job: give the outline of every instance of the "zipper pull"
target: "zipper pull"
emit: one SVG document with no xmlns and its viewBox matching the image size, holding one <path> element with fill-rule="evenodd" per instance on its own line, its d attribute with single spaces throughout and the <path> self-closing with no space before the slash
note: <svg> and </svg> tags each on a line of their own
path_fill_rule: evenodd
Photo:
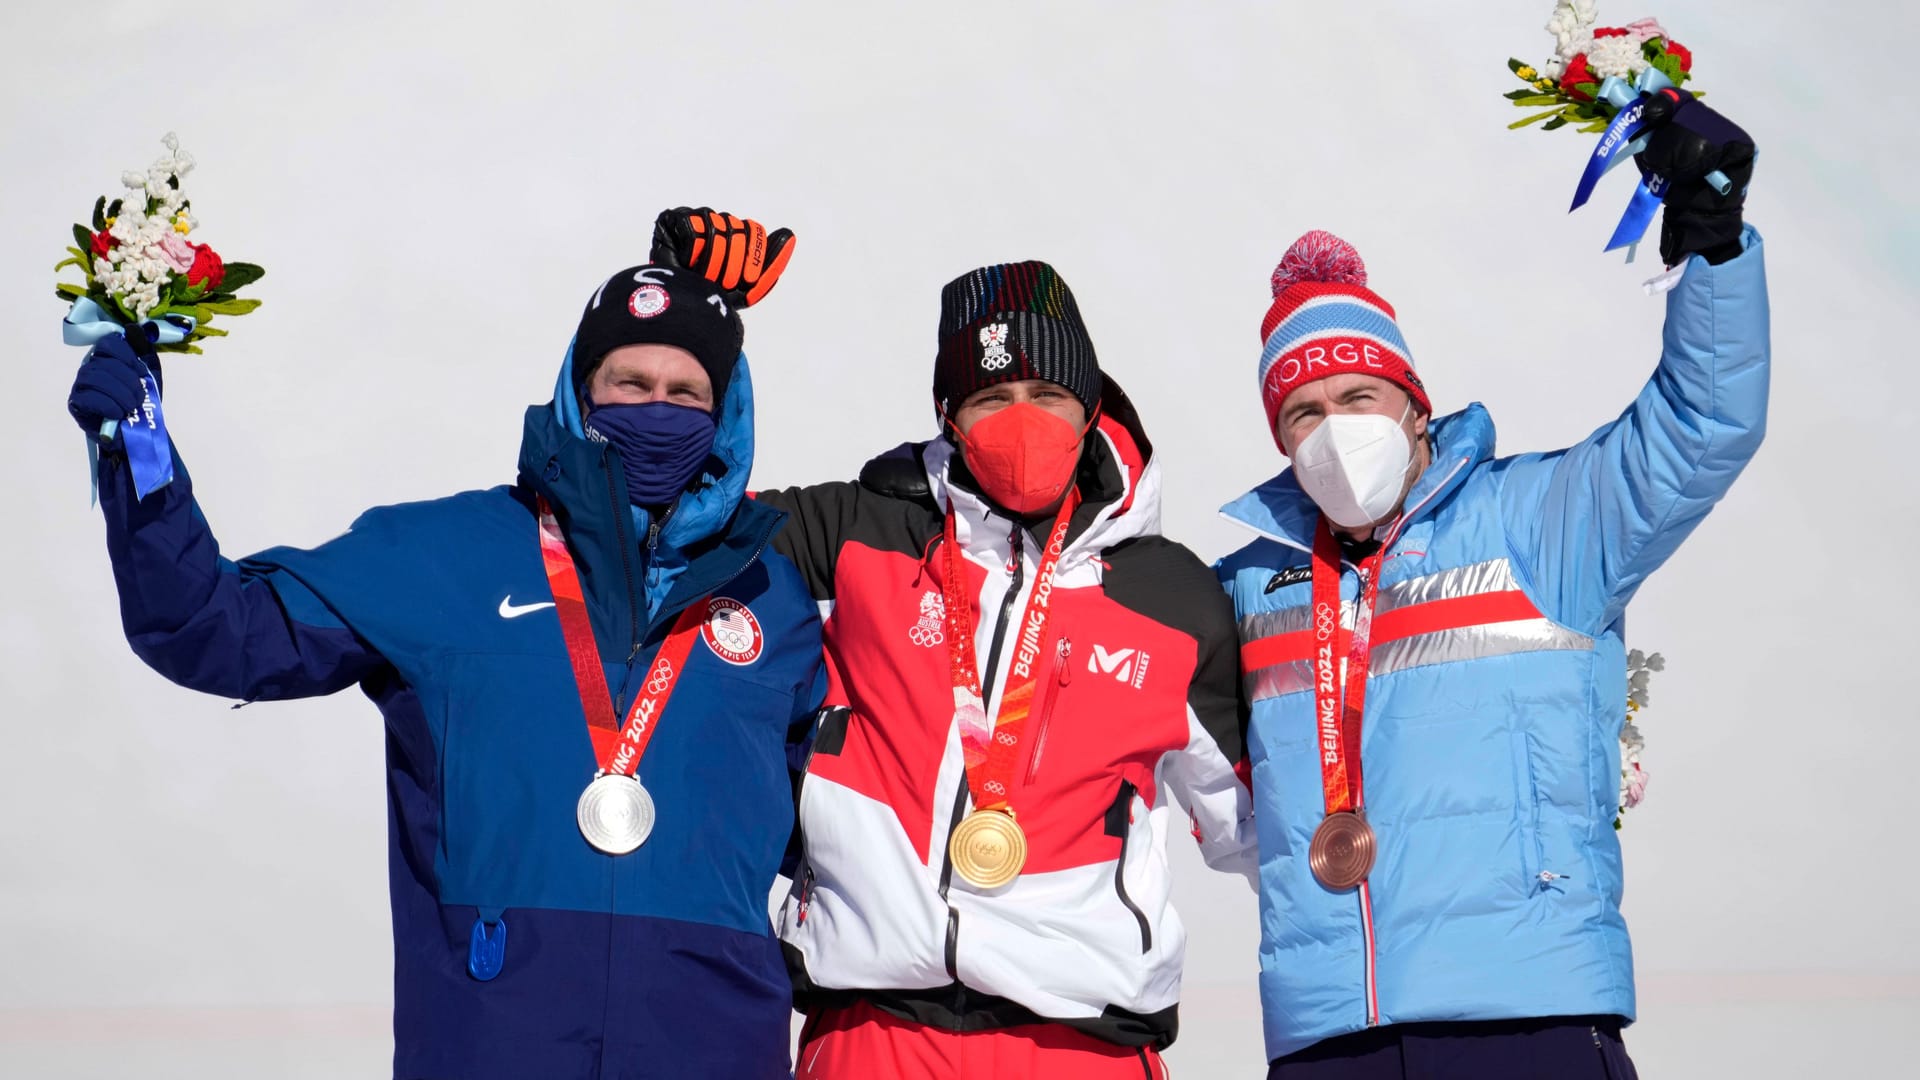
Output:
<svg viewBox="0 0 1920 1080">
<path fill-rule="evenodd" d="M 1070 658 L 1072 650 L 1070 638 L 1062 637 L 1056 651 L 1056 665 L 1058 673 L 1058 685 L 1062 687 L 1067 686 L 1071 678 L 1072 668 Z"/>
</svg>

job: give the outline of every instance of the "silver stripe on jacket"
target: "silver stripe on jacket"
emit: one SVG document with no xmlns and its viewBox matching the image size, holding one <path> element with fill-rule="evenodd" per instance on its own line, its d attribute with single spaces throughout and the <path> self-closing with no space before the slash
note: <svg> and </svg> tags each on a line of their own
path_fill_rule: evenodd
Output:
<svg viewBox="0 0 1920 1080">
<path fill-rule="evenodd" d="M 1541 616 L 1437 631 L 1388 642 L 1372 650 L 1369 673 L 1383 675 L 1415 667 L 1539 651 L 1584 651 L 1593 649 L 1593 640 Z M 1513 591 L 1518 587 L 1508 559 L 1499 558 L 1413 578 L 1381 588 L 1376 614 L 1430 602 Z M 1245 685 L 1253 702 L 1313 689 L 1312 664 L 1307 661 L 1286 661 L 1246 672 Z M 1307 630 L 1311 621 L 1310 603 L 1241 617 L 1239 627 L 1242 643 Z M 1353 604 L 1342 602 L 1342 626 L 1352 627 Z"/>
</svg>

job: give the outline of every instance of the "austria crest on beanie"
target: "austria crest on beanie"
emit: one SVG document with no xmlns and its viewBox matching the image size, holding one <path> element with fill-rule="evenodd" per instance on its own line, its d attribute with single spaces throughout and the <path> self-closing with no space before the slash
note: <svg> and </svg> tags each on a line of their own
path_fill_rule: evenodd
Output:
<svg viewBox="0 0 1920 1080">
<path fill-rule="evenodd" d="M 718 289 L 695 271 L 644 264 L 623 270 L 606 280 L 588 302 L 575 333 L 572 370 L 576 392 L 583 390 L 596 368 L 609 352 L 630 344 L 664 344 L 686 349 L 701 364 L 712 384 L 716 410 L 723 400 L 743 341 L 743 327 L 739 315 L 719 293 Z"/>
<path fill-rule="evenodd" d="M 1051 381 L 1068 389 L 1092 415 L 1104 385 L 1092 342 L 1068 286 L 1051 266 L 1038 260 L 987 266 L 972 270 L 947 284 L 942 291 L 933 392 L 939 415 L 949 418 L 969 394 L 989 385 L 1031 379 Z"/>
<path fill-rule="evenodd" d="M 1301 237 L 1287 251 L 1271 276 L 1273 301 L 1260 327 L 1263 346 L 1259 367 L 1260 390 L 1270 432 L 1275 428 L 1282 403 L 1291 392 L 1310 382 L 1336 374 L 1359 373 L 1384 379 L 1404 388 L 1420 411 L 1431 413 L 1431 405 L 1389 304 L 1365 286 L 1368 278 L 1361 257 L 1349 243 L 1330 233 L 1314 229 Z"/>
</svg>

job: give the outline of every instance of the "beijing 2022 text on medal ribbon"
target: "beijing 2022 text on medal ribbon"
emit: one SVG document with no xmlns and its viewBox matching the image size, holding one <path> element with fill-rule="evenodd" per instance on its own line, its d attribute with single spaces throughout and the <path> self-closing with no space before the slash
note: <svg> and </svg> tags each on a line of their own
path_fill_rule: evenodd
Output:
<svg viewBox="0 0 1920 1080">
<path fill-rule="evenodd" d="M 576 815 L 581 834 L 592 847 L 610 855 L 626 855 L 643 844 L 653 829 L 656 813 L 653 799 L 635 774 L 699 634 L 708 606 L 705 597 L 684 608 L 659 650 L 623 727 L 617 722 L 577 572 L 552 508 L 543 497 L 538 504 L 542 556 L 599 767 L 577 803 Z"/>
<path fill-rule="evenodd" d="M 1341 649 L 1340 545 L 1324 517 L 1316 536 L 1313 565 L 1313 586 L 1315 719 L 1318 730 L 1326 816 L 1316 830 L 1309 846 L 1309 868 L 1317 880 L 1332 891 L 1364 886 L 1377 854 L 1376 836 L 1365 818 L 1361 760 L 1361 740 L 1372 614 L 1377 599 L 1379 569 L 1392 537 L 1359 565 L 1360 590 L 1355 603 L 1354 624 L 1346 650 Z M 1342 652 L 1345 656 L 1344 680 L 1341 671 Z"/>
<path fill-rule="evenodd" d="M 986 718 L 971 616 L 972 598 L 963 587 L 955 514 L 949 506 L 945 528 L 945 607 L 954 696 L 967 780 L 975 807 L 949 836 L 948 853 L 952 866 L 964 880 L 980 889 L 997 889 L 1014 881 L 1023 872 L 1028 845 L 1011 803 L 1024 730 L 1032 710 L 1040 659 L 1048 654 L 1046 647 L 1054 571 L 1060 560 L 1078 495 L 1070 494 L 1058 514 L 1039 564 L 1027 609 L 1015 624 L 1019 640 L 994 720 Z"/>
</svg>

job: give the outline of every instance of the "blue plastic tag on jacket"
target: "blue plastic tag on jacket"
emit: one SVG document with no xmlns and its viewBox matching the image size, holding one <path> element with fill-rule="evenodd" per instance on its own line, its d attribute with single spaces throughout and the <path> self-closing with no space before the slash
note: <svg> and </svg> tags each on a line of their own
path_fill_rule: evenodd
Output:
<svg viewBox="0 0 1920 1080">
<path fill-rule="evenodd" d="M 126 448 L 137 497 L 143 500 L 148 494 L 173 481 L 171 445 L 165 427 L 159 385 L 150 369 L 141 375 L 144 398 L 141 406 L 122 421 L 108 420 L 101 425 L 100 440 L 111 440 L 118 429 Z M 113 334 L 125 334 L 129 329 L 89 298 L 77 298 L 63 324 L 63 340 L 69 345 L 90 346 Z M 139 327 L 154 344 L 182 343 L 194 329 L 195 321 L 186 316 L 170 315 L 142 323 Z M 93 479 L 92 498 L 97 501 L 98 471 L 98 446 L 89 438 L 89 470 Z"/>
<path fill-rule="evenodd" d="M 486 919 L 486 912 L 476 919 L 471 931 L 468 964 L 468 971 L 473 978 L 480 981 L 489 981 L 498 975 L 503 968 L 507 933 L 507 928 L 503 917 L 496 917 L 491 923 Z"/>
</svg>

